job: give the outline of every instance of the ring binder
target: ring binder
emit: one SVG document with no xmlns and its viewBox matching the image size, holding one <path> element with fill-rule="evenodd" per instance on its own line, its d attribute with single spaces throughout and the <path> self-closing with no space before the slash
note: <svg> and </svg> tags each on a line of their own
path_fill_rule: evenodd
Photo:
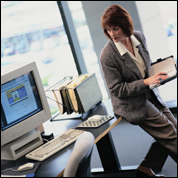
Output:
<svg viewBox="0 0 178 178">
<path fill-rule="evenodd" d="M 166 83 L 176 78 L 177 78 L 177 72 L 176 63 L 173 55 L 170 56 L 162 59 L 161 58 L 157 59 L 157 61 L 152 63 L 151 65 L 150 72 L 150 76 L 152 76 L 157 73 L 162 72 L 163 72 L 167 73 L 168 77 L 168 78 L 164 80 L 160 79 L 162 80 L 159 79 L 160 83 L 154 84 L 153 84 L 149 86 L 150 90 Z"/>
</svg>

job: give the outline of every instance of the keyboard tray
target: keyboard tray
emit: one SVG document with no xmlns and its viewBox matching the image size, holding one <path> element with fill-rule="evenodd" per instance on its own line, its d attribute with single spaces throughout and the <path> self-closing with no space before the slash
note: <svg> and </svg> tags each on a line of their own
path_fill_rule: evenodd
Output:
<svg viewBox="0 0 178 178">
<path fill-rule="evenodd" d="M 98 121 L 87 121 L 89 120 L 84 121 L 77 126 L 79 128 L 98 128 L 99 127 L 113 118 L 115 117 L 113 116 L 102 116 L 102 119 Z"/>
</svg>

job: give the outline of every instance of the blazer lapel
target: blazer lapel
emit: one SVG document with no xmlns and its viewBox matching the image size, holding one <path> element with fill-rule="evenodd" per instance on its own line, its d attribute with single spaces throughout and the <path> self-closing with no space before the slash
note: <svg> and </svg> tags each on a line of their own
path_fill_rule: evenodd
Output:
<svg viewBox="0 0 178 178">
<path fill-rule="evenodd" d="M 116 46 L 115 46 L 114 42 L 110 41 L 112 46 L 119 57 L 120 58 L 124 61 L 125 66 L 131 70 L 137 77 L 139 79 L 143 78 L 143 77 L 139 69 L 133 60 L 129 55 L 130 54 L 126 53 L 122 56 L 120 55 L 119 51 L 118 51 Z M 148 76 L 148 73 L 150 64 L 148 60 L 145 59 L 149 59 L 146 57 L 149 57 L 147 50 L 144 49 L 141 44 L 137 46 L 139 50 L 139 52 L 145 63 L 146 67 L 146 76 Z"/>
<path fill-rule="evenodd" d="M 129 68 L 133 73 L 134 71 L 135 76 L 136 75 L 138 79 L 143 78 L 143 77 L 139 69 L 136 64 L 133 60 L 129 55 L 130 54 L 126 53 L 122 56 L 126 67 Z"/>
<path fill-rule="evenodd" d="M 150 59 L 148 51 L 142 47 L 141 43 L 139 46 L 138 44 L 137 48 L 140 50 L 138 51 L 144 61 L 146 68 L 146 76 L 148 76 L 151 63 L 151 60 L 147 60 Z"/>
<path fill-rule="evenodd" d="M 138 79 L 143 78 L 143 77 L 139 69 L 133 60 L 129 55 L 128 53 L 125 53 L 122 57 L 118 50 L 114 43 L 114 42 L 111 41 L 111 44 L 115 51 L 119 57 L 119 58 L 123 60 L 126 67 L 130 69 L 136 76 Z"/>
</svg>

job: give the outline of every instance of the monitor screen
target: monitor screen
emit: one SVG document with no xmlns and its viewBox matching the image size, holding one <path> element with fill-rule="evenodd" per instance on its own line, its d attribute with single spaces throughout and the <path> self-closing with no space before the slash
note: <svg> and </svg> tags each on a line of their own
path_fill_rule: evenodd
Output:
<svg viewBox="0 0 178 178">
<path fill-rule="evenodd" d="M 42 109 L 42 104 L 40 99 L 38 90 L 36 85 L 34 79 L 32 72 L 28 72 L 28 73 L 22 75 L 7 82 L 2 85 L 1 86 L 1 129 L 2 131 L 26 119 L 41 111 L 43 108 Z"/>
</svg>

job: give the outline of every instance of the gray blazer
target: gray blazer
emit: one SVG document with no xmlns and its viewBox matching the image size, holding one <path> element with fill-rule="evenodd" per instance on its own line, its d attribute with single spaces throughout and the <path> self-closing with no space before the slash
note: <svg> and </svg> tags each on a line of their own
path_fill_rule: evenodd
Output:
<svg viewBox="0 0 178 178">
<path fill-rule="evenodd" d="M 107 86 L 109 90 L 114 113 L 117 115 L 122 116 L 129 122 L 135 125 L 139 124 L 143 122 L 146 116 L 146 100 L 149 96 L 149 90 L 148 86 L 145 86 L 143 77 L 139 69 L 131 57 L 127 53 L 122 56 L 120 54 L 113 41 L 109 40 L 102 50 L 100 57 L 100 62 L 101 66 Z M 138 31 L 134 31 L 134 35 L 138 40 L 141 44 L 137 46 L 139 48 L 139 52 L 145 63 L 146 67 L 146 76 L 149 77 L 149 72 L 151 61 L 147 48 L 146 41 L 144 34 Z M 154 96 L 165 108 L 166 106 L 165 102 L 162 99 L 157 91 L 157 89 L 153 89 Z"/>
</svg>

